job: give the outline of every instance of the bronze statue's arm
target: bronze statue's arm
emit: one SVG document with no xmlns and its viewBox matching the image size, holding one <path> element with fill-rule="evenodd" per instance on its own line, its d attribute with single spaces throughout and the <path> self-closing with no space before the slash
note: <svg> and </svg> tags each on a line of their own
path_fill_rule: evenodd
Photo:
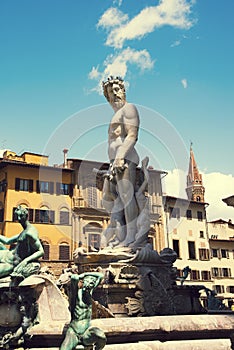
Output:
<svg viewBox="0 0 234 350">
<path fill-rule="evenodd" d="M 9 238 L 10 237 L 6 237 L 2 235 L 0 235 L 0 242 L 7 245 L 17 242 L 18 239 L 20 234 L 18 234 L 14 236 Z"/>
<path fill-rule="evenodd" d="M 93 288 L 96 288 L 104 277 L 104 275 L 102 273 L 98 272 L 86 272 L 78 275 L 74 274 L 71 277 L 71 278 L 73 281 L 77 281 L 78 282 L 82 280 L 87 276 L 91 276 L 96 277 L 97 281 L 96 279 L 95 287 Z"/>
</svg>

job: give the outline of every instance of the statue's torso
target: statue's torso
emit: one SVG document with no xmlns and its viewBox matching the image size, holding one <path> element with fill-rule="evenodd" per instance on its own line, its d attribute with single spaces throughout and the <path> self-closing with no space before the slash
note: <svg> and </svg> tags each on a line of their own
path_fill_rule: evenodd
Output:
<svg viewBox="0 0 234 350">
<path fill-rule="evenodd" d="M 124 116 L 127 111 L 127 106 L 125 105 L 115 113 L 110 123 L 108 133 L 109 145 L 108 152 L 110 161 L 114 160 L 116 156 L 117 151 L 119 147 L 125 147 L 123 143 L 127 135 L 126 128 L 125 130 L 125 125 L 126 121 L 124 120 Z M 135 148 L 134 147 L 129 151 L 128 151 L 126 155 L 126 159 L 131 161 L 137 164 L 139 163 L 139 157 L 137 153 Z"/>
</svg>

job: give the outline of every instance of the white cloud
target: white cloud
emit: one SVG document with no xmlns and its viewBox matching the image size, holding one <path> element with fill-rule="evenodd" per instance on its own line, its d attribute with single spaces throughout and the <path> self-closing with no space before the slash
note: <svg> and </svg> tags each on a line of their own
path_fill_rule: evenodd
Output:
<svg viewBox="0 0 234 350">
<path fill-rule="evenodd" d="M 179 40 L 177 40 L 171 44 L 170 47 L 175 47 L 180 45 L 181 43 L 181 41 Z"/>
<path fill-rule="evenodd" d="M 124 79 L 127 73 L 128 67 L 130 65 L 136 65 L 142 72 L 148 70 L 152 68 L 155 62 L 151 58 L 149 52 L 146 50 L 139 50 L 131 49 L 129 47 L 115 54 L 112 54 L 107 57 L 103 64 L 104 68 L 103 72 L 99 72 L 98 67 L 93 67 L 91 72 L 89 74 L 89 79 L 95 79 L 99 81 L 97 87 L 93 90 L 101 92 L 101 81 L 105 80 L 110 75 L 116 76 L 120 76 Z"/>
<path fill-rule="evenodd" d="M 114 27 L 118 27 L 125 24 L 128 20 L 128 15 L 124 13 L 116 8 L 111 7 L 106 11 L 104 13 L 99 20 L 97 27 L 102 27 L 107 29 L 110 28 Z"/>
<path fill-rule="evenodd" d="M 207 209 L 207 212 L 209 220 L 217 219 L 221 218 L 227 220 L 234 217 L 234 207 L 228 207 L 222 200 L 222 199 L 234 194 L 234 176 L 214 172 L 216 173 L 203 174 L 203 183 L 206 191 L 205 194 L 205 198 L 209 205 Z"/>
<path fill-rule="evenodd" d="M 187 175 L 183 170 L 179 169 L 173 169 L 172 171 L 168 171 L 168 174 L 164 177 L 162 185 L 163 185 L 163 190 L 164 194 L 170 195 L 176 197 L 183 198 L 187 198 L 185 189 L 186 187 L 186 175 Z"/>
<path fill-rule="evenodd" d="M 92 69 L 88 76 L 90 78 L 88 79 L 93 79 L 95 80 L 100 79 L 101 75 L 99 71 L 98 72 L 98 67 L 92 67 Z"/>
<path fill-rule="evenodd" d="M 131 49 L 130 47 L 123 49 L 123 45 L 127 40 L 140 39 L 149 33 L 153 32 L 157 28 L 167 25 L 179 28 L 188 29 L 196 22 L 190 18 L 192 5 L 194 4 L 195 0 L 159 0 L 158 5 L 154 6 L 146 7 L 139 12 L 136 16 L 130 19 L 128 15 L 124 13 L 117 8 L 113 7 L 108 8 L 103 14 L 98 21 L 97 28 L 102 28 L 106 30 L 107 34 L 106 45 L 114 47 L 114 54 L 108 55 L 103 64 L 103 70 L 100 71 L 98 66 L 93 68 L 89 74 L 89 78 L 98 81 L 98 85 L 91 90 L 100 92 L 100 82 L 110 75 L 117 75 L 125 78 L 130 65 L 134 64 L 139 68 L 141 72 L 153 68 L 154 64 L 149 52 L 145 49 L 139 50 Z M 114 2 L 120 6 L 122 2 L 121 0 L 114 0 Z M 172 46 L 177 46 L 181 43 L 178 39 Z M 185 89 L 187 87 L 187 83 L 184 79 L 182 83 Z"/>
<path fill-rule="evenodd" d="M 225 220 L 234 219 L 234 207 L 229 207 L 221 200 L 234 194 L 234 176 L 215 172 L 207 174 L 203 173 L 203 184 L 205 188 L 205 200 L 209 205 L 207 208 L 207 217 L 209 221 L 221 218 Z M 163 182 L 163 190 L 165 194 L 177 197 L 183 198 L 187 198 L 185 189 L 186 187 L 186 174 L 183 170 L 174 169 L 173 171 L 169 171 Z"/>
<path fill-rule="evenodd" d="M 186 80 L 185 78 L 181 80 L 182 86 L 186 89 L 188 87 L 187 78 Z"/>
<path fill-rule="evenodd" d="M 194 24 L 194 20 L 190 19 L 191 9 L 193 2 L 186 0 L 161 0 L 157 6 L 152 6 L 144 8 L 140 13 L 130 20 L 128 20 L 128 16 L 118 9 L 112 8 L 109 9 L 103 14 L 98 23 L 98 27 L 103 27 L 110 32 L 109 33 L 106 41 L 106 45 L 116 48 L 122 48 L 125 41 L 127 40 L 140 39 L 149 33 L 153 32 L 157 28 L 167 25 L 179 28 L 188 29 Z"/>
</svg>

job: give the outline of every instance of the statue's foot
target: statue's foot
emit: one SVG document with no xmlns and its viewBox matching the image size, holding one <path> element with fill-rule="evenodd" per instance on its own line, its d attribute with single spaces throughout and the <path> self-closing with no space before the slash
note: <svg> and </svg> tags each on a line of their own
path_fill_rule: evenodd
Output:
<svg viewBox="0 0 234 350">
<path fill-rule="evenodd" d="M 125 239 L 124 241 L 119 243 L 118 246 L 119 247 L 128 247 L 132 244 L 134 244 L 134 239 Z"/>
</svg>

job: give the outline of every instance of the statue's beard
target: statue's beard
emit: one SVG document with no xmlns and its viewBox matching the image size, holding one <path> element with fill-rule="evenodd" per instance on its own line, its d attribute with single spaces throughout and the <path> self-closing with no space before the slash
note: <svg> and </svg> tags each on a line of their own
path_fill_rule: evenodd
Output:
<svg viewBox="0 0 234 350">
<path fill-rule="evenodd" d="M 126 101 L 123 99 L 118 99 L 118 100 L 111 102 L 111 106 L 112 104 L 113 109 L 119 109 L 123 107 Z"/>
</svg>

